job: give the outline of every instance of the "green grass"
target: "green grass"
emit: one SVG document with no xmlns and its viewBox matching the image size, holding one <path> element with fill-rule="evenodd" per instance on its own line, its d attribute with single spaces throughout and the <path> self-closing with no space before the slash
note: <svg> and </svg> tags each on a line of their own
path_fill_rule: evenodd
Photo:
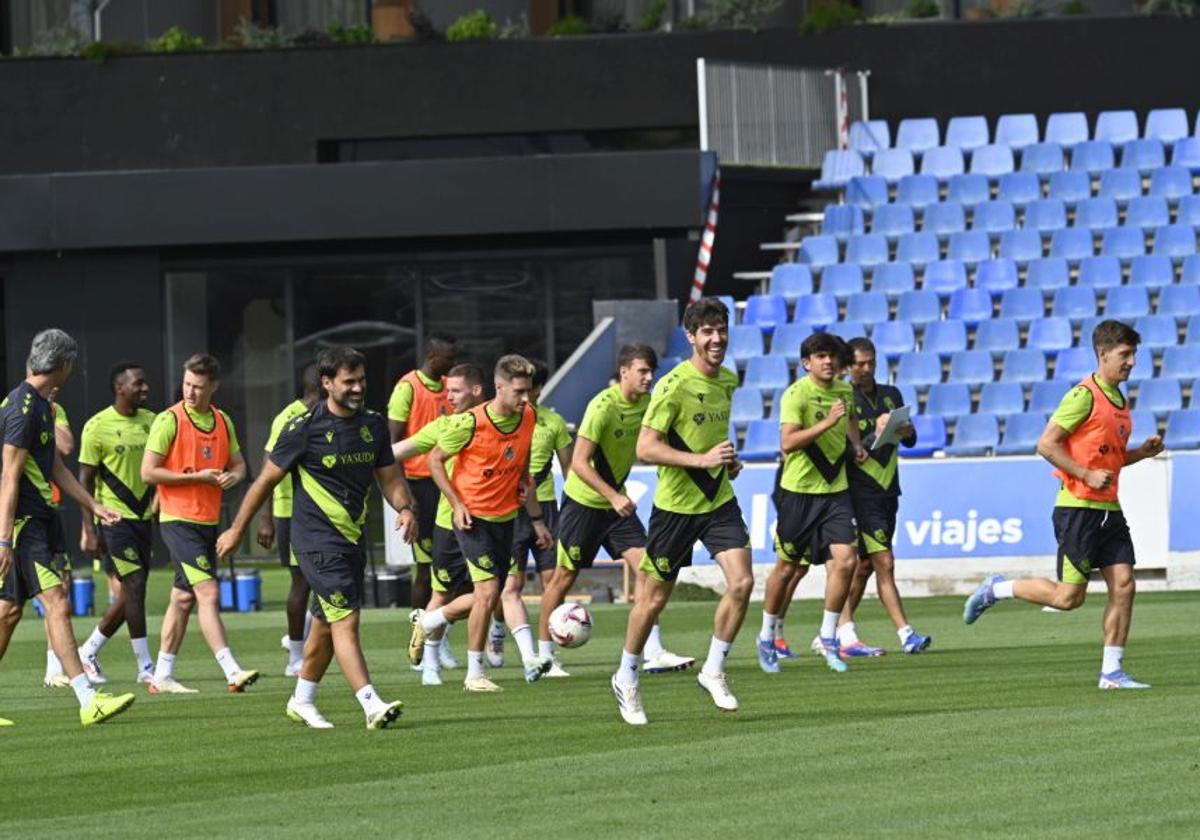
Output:
<svg viewBox="0 0 1200 840">
<path fill-rule="evenodd" d="M 847 675 L 834 675 L 811 653 L 773 678 L 759 672 L 749 642 L 759 617 L 756 605 L 729 663 L 742 711 L 721 715 L 687 673 L 644 678 L 649 726 L 638 730 L 621 724 L 606 684 L 618 656 L 625 612 L 619 607 L 595 608 L 596 634 L 589 645 L 564 656 L 575 677 L 527 686 L 511 664 L 494 676 L 507 689 L 502 695 L 465 696 L 453 671 L 443 689 L 422 689 L 403 659 L 408 624 L 402 610 L 366 612 L 363 635 L 376 683 L 384 696 L 404 699 L 407 713 L 396 730 L 366 732 L 358 705 L 337 673 L 329 673 L 318 700 L 337 729 L 319 733 L 288 723 L 282 712 L 292 682 L 283 678 L 281 574 L 274 569 L 266 575 L 267 612 L 226 617 L 240 662 L 268 674 L 247 695 L 230 696 L 194 624 L 176 670 L 182 681 L 203 691 L 195 697 L 140 697 L 129 713 L 105 726 L 82 730 L 71 693 L 41 689 L 44 637 L 30 609 L 0 670 L 0 712 L 18 725 L 0 732 L 3 830 L 7 836 L 217 836 L 294 837 L 300 835 L 461 837 L 559 834 L 720 837 L 845 836 L 1193 836 L 1200 819 L 1200 735 L 1195 724 L 1200 693 L 1200 666 L 1195 655 L 1196 594 L 1145 595 L 1139 599 L 1128 666 L 1156 686 L 1149 692 L 1098 692 L 1100 597 L 1075 614 L 1048 615 L 1021 604 L 1003 604 L 970 629 L 961 623 L 961 599 L 914 600 L 909 607 L 920 629 L 936 637 L 926 655 L 855 662 Z M 700 656 L 706 649 L 712 604 L 673 604 L 663 622 L 669 647 Z M 102 656 L 115 687 L 130 688 L 134 663 L 123 631 Z M 896 640 L 875 601 L 866 603 L 859 622 L 863 638 L 885 644 Z M 788 632 L 797 648 L 811 638 L 819 605 L 802 601 L 793 608 Z M 159 573 L 151 612 L 161 612 L 168 575 Z M 456 628 L 453 643 L 461 659 L 465 635 Z M 79 619 L 75 630 L 82 639 L 93 622 Z"/>
</svg>

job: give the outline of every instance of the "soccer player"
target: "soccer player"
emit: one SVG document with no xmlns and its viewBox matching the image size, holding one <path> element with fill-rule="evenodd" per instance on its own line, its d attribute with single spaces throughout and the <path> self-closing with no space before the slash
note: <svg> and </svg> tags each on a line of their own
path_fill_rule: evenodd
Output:
<svg viewBox="0 0 1200 840">
<path fill-rule="evenodd" d="M 436 418 L 450 414 L 452 410 L 446 395 L 445 376 L 456 363 L 457 351 L 455 339 L 435 334 L 426 341 L 423 366 L 406 374 L 396 383 L 388 403 L 388 426 L 392 444 L 414 435 Z M 422 454 L 404 461 L 404 473 L 415 500 L 419 521 L 420 540 L 413 545 L 415 566 L 411 589 L 411 604 L 413 608 L 424 608 L 431 597 L 432 539 L 435 515 L 439 501 L 439 491 L 431 479 L 426 455 Z"/>
<path fill-rule="evenodd" d="M 537 548 L 544 549 L 552 544 L 528 470 L 536 414 L 529 402 L 534 367 L 520 355 L 507 355 L 498 359 L 494 374 L 496 394 L 492 400 L 454 418 L 440 434 L 436 447 L 428 454 L 431 473 L 451 511 L 452 532 L 468 567 L 473 593 L 429 614 L 414 614 L 414 631 L 410 646 L 410 661 L 426 636 L 447 622 L 461 618 L 461 610 L 468 599 L 468 669 L 463 688 L 473 692 L 496 692 L 502 689 L 484 675 L 483 660 L 490 622 L 512 563 L 513 527 L 520 504 L 521 488 L 525 487 L 525 507 L 535 531 Z M 551 660 L 536 655 L 527 618 L 524 624 L 510 627 L 521 651 L 527 682 L 537 681 L 551 667 Z M 446 460 L 455 456 L 452 476 L 447 472 Z"/>
<path fill-rule="evenodd" d="M 294 494 L 291 542 L 300 568 L 314 593 L 313 619 L 294 693 L 285 707 L 288 718 L 314 728 L 333 728 L 315 705 L 317 688 L 334 655 L 344 676 L 361 704 L 369 731 L 387 728 L 402 714 L 402 702 L 382 700 L 372 684 L 358 634 L 365 556 L 362 541 L 370 487 L 375 483 L 398 514 L 398 526 L 410 544 L 418 535 L 413 500 L 392 453 L 385 419 L 364 407 L 366 388 L 365 356 L 351 347 L 334 347 L 319 352 L 316 366 L 327 397 L 308 412 L 292 420 L 278 438 L 261 473 L 246 494 L 231 527 L 217 540 L 218 555 L 228 558 L 241 543 L 246 530 L 274 487 L 287 476 L 294 482 Z"/>
<path fill-rule="evenodd" d="M 849 494 L 846 463 L 849 458 L 861 464 L 866 458 L 853 417 L 854 395 L 850 384 L 838 378 L 840 349 L 837 338 L 827 333 L 813 333 L 802 344 L 800 354 L 805 373 L 783 393 L 780 415 L 781 447 L 785 457 L 777 498 L 778 519 L 776 529 L 778 545 L 785 562 L 777 563 L 766 583 L 762 627 L 757 644 L 760 667 L 769 674 L 780 670 L 775 642 L 776 621 L 792 576 L 807 554 L 812 564 L 826 564 L 825 606 L 819 633 L 822 652 L 830 669 L 842 673 L 848 668 L 840 656 L 836 636 L 838 620 L 844 607 L 857 560 L 854 508 Z M 828 563 L 824 551 L 812 552 L 813 547 L 829 547 Z"/>
<path fill-rule="evenodd" d="M 590 568 L 601 545 L 612 558 L 620 557 L 636 575 L 634 602 L 644 595 L 646 574 L 640 567 L 645 555 L 646 533 L 632 500 L 626 495 L 625 481 L 636 458 L 637 438 L 650 399 L 649 392 L 658 363 L 654 350 L 645 344 L 623 345 L 618 354 L 618 381 L 597 394 L 587 405 L 579 431 L 563 493 L 563 505 L 559 520 L 556 558 L 557 568 L 545 586 L 539 618 L 539 653 L 554 657 L 554 646 L 549 633 L 549 616 L 565 599 L 582 569 Z M 696 660 L 669 652 L 662 645 L 658 622 L 654 623 L 645 643 L 642 670 L 651 673 L 687 669 Z"/>
<path fill-rule="evenodd" d="M 182 400 L 156 416 L 149 433 L 140 471 L 143 482 L 157 486 L 160 509 L 160 532 L 175 566 L 174 584 L 161 630 L 160 650 L 153 678 L 147 687 L 151 694 L 197 693 L 174 679 L 174 666 L 193 608 L 197 606 L 201 631 L 224 674 L 231 694 L 241 692 L 258 680 L 259 671 L 242 669 L 230 648 L 219 610 L 219 585 L 216 576 L 216 541 L 223 493 L 244 479 L 247 471 L 231 417 L 210 402 L 219 385 L 220 363 L 211 355 L 199 353 L 188 358 L 183 365 Z"/>
<path fill-rule="evenodd" d="M 1085 602 L 1089 573 L 1099 569 L 1107 587 L 1108 599 L 1103 615 L 1104 646 L 1098 686 L 1102 689 L 1145 689 L 1150 685 L 1136 681 L 1123 670 L 1123 659 L 1132 616 L 1135 587 L 1133 572 L 1136 551 L 1117 495 L 1121 469 L 1163 452 L 1163 442 L 1156 434 L 1146 438 L 1138 448 L 1128 449 L 1132 427 L 1128 403 L 1119 386 L 1130 377 L 1141 337 L 1134 329 L 1116 320 L 1104 320 L 1094 328 L 1092 339 L 1098 369 L 1068 392 L 1048 422 L 1038 445 L 1038 453 L 1055 467 L 1055 475 L 1061 482 L 1052 517 L 1057 541 L 1057 581 L 1041 578 L 1007 580 L 995 573 L 987 578 L 966 601 L 963 620 L 970 625 L 998 601 L 1014 598 L 1060 610 L 1074 610 Z"/>
<path fill-rule="evenodd" d="M 134 702 L 134 694 L 113 696 L 95 691 L 82 668 L 71 623 L 70 610 L 62 579 L 52 568 L 52 533 L 55 514 L 51 480 L 82 507 L 86 514 L 95 515 L 108 525 L 118 522 L 119 514 L 95 501 L 64 466 L 56 446 L 53 415 L 47 396 L 69 378 L 78 354 L 77 342 L 62 330 L 51 328 L 39 332 L 32 341 L 25 380 L 11 391 L 0 407 L 3 435 L 2 472 L 0 476 L 0 654 L 2 658 L 23 611 L 25 601 L 37 597 L 43 609 L 54 652 L 62 664 L 80 706 L 80 722 L 85 726 L 103 722 L 127 709 Z M 0 719 L 0 726 L 13 725 L 8 719 Z"/>
<path fill-rule="evenodd" d="M 753 584 L 749 535 L 730 481 L 742 470 L 728 433 L 732 395 L 738 384 L 736 373 L 723 366 L 728 345 L 730 313 L 725 305 L 715 298 L 703 298 L 686 306 L 682 323 L 693 352 L 655 385 L 639 432 L 636 453 L 641 460 L 658 466 L 658 478 L 645 553 L 640 568 L 647 573 L 642 592 L 630 612 L 620 666 L 610 683 L 624 721 L 635 726 L 647 723 L 637 676 L 646 640 L 670 597 L 680 569 L 691 564 L 694 543 L 699 539 L 724 573 L 727 588 L 717 607 L 708 656 L 698 676 L 698 685 L 709 693 L 719 710 L 736 711 L 739 703 L 727 684 L 725 658 L 743 622 Z"/>
<path fill-rule="evenodd" d="M 292 481 L 288 479 L 279 482 L 274 488 L 271 508 L 263 508 L 256 537 L 258 544 L 269 551 L 277 543 L 280 564 L 288 568 L 291 580 L 286 606 L 287 626 L 286 645 L 288 652 L 288 660 L 284 672 L 285 677 L 297 677 L 301 666 L 306 628 L 307 603 L 311 591 L 297 564 L 295 556 L 291 549 L 290 530 L 293 505 Z M 321 381 L 315 365 L 309 365 L 302 371 L 300 396 L 280 411 L 272 421 L 265 451 L 267 459 L 283 429 L 292 421 L 312 409 L 321 397 Z"/>
<path fill-rule="evenodd" d="M 143 482 L 140 469 L 148 436 L 156 415 L 144 407 L 150 390 L 141 364 L 131 361 L 117 363 L 109 372 L 113 404 L 93 416 L 84 424 L 81 440 L 79 481 L 96 500 L 118 512 L 122 518 L 115 524 L 96 527 L 91 518 L 83 517 L 81 543 L 88 553 L 99 551 L 115 597 L 80 652 L 85 671 L 94 683 L 105 680 L 99 660 L 100 650 L 125 622 L 137 664 L 137 683 L 150 684 L 155 668 L 147 637 L 145 604 L 147 582 L 152 556 L 151 522 L 156 512 L 154 488 Z"/>
</svg>

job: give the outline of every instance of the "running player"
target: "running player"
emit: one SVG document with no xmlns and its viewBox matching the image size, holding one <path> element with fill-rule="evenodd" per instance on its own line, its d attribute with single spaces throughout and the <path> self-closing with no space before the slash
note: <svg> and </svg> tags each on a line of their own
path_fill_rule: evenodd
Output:
<svg viewBox="0 0 1200 840">
<path fill-rule="evenodd" d="M 151 694 L 196 692 L 174 679 L 175 660 L 185 634 L 192 609 L 197 606 L 201 631 L 225 676 L 230 692 L 242 692 L 259 678 L 259 671 L 242 669 L 231 650 L 219 611 L 219 586 L 216 576 L 216 541 L 223 493 L 245 478 L 247 469 L 231 418 L 210 402 L 219 385 L 219 363 L 214 357 L 201 353 L 188 357 L 183 366 L 182 400 L 157 416 L 150 429 L 140 471 L 143 482 L 157 486 L 160 509 L 160 532 L 175 566 L 175 579 L 161 631 L 160 650 L 153 679 L 147 686 Z"/>
<path fill-rule="evenodd" d="M 728 344 L 730 314 L 726 306 L 715 298 L 703 298 L 688 305 L 682 322 L 693 354 L 670 371 L 655 387 L 639 431 L 636 453 L 641 460 L 658 466 L 658 478 L 645 553 L 640 568 L 647 573 L 642 592 L 630 612 L 620 667 L 610 682 L 622 717 L 629 724 L 642 725 L 647 722 L 638 681 L 639 665 L 647 638 L 670 597 L 680 569 L 691 564 L 694 542 L 700 540 L 724 573 L 727 588 L 717 607 L 708 656 L 697 679 L 700 687 L 708 691 L 719 710 L 736 711 L 739 703 L 728 687 L 724 662 L 744 619 L 753 584 L 749 536 L 730 482 L 742 469 L 729 436 L 731 397 L 737 386 L 737 374 L 723 366 Z"/>
<path fill-rule="evenodd" d="M 27 365 L 27 376 L 0 405 L 3 435 L 3 468 L 0 477 L 0 659 L 5 652 L 28 599 L 37 598 L 43 608 L 53 647 L 80 705 L 80 722 L 85 726 L 100 723 L 127 709 L 134 702 L 134 694 L 114 696 L 97 692 L 84 673 L 75 642 L 68 602 L 62 580 L 52 567 L 51 542 L 55 512 L 50 485 L 52 480 L 86 512 L 111 525 L 120 520 L 119 514 L 95 501 L 64 466 L 56 447 L 52 410 L 46 396 L 65 382 L 71 373 L 79 351 L 75 340 L 59 329 L 46 329 L 34 336 Z M 0 727 L 13 724 L 0 718 Z"/>
<path fill-rule="evenodd" d="M 452 410 L 446 397 L 445 378 L 448 372 L 456 364 L 457 350 L 454 338 L 436 335 L 426 341 L 423 365 L 406 374 L 396 383 L 388 403 L 388 425 L 392 444 L 414 435 L 424 426 L 438 417 L 450 414 Z M 439 503 L 439 491 L 431 479 L 426 455 L 419 455 L 404 462 L 404 473 L 415 500 L 419 521 L 420 539 L 413 547 L 415 565 L 411 589 L 411 604 L 413 608 L 424 608 L 430 599 L 431 583 L 432 538 L 435 514 Z"/>
<path fill-rule="evenodd" d="M 783 556 L 793 563 L 778 563 L 767 581 L 762 626 L 757 645 L 760 668 L 771 674 L 780 670 L 775 642 L 775 621 L 783 604 L 791 576 L 807 554 L 811 563 L 826 565 L 825 605 L 820 630 L 822 652 L 830 669 L 842 673 L 848 668 L 839 655 L 836 631 L 857 561 L 855 519 L 848 487 L 846 461 L 851 458 L 860 464 L 868 457 L 860 442 L 857 423 L 853 422 L 854 398 L 852 387 L 839 378 L 841 349 L 836 337 L 826 333 L 813 333 L 802 343 L 800 356 L 807 375 L 794 382 L 781 396 L 781 448 L 785 457 L 777 500 L 777 541 Z M 812 550 L 829 546 L 828 563 L 824 552 Z"/>
<path fill-rule="evenodd" d="M 335 347 L 319 352 L 316 365 L 327 397 L 306 413 L 292 420 L 276 441 L 259 477 L 247 492 L 232 525 L 216 542 L 219 556 L 228 557 L 238 548 L 254 516 L 278 483 L 288 476 L 294 483 L 294 496 L 291 541 L 298 563 L 315 596 L 312 607 L 313 619 L 295 689 L 285 708 L 288 718 L 314 728 L 333 728 L 315 706 L 318 685 L 334 656 L 363 709 L 368 730 L 386 729 L 401 715 L 403 703 L 382 701 L 372 684 L 358 636 L 365 557 L 362 528 L 367 516 L 368 492 L 375 483 L 398 514 L 398 526 L 410 544 L 418 535 L 413 500 L 389 446 L 386 422 L 382 416 L 364 408 L 366 385 L 365 356 L 351 347 Z"/>
<path fill-rule="evenodd" d="M 114 403 L 89 419 L 82 429 L 79 479 L 84 488 L 100 502 L 121 514 L 120 521 L 112 525 L 100 524 L 99 533 L 91 518 L 83 517 L 81 543 L 89 555 L 99 551 L 114 598 L 95 629 L 79 651 L 84 668 L 93 683 L 105 680 L 99 660 L 100 650 L 125 622 L 137 664 L 137 683 L 150 684 L 155 669 L 147 637 L 145 599 L 152 554 L 151 522 L 156 512 L 154 501 L 155 491 L 142 480 L 140 469 L 149 432 L 156 415 L 145 407 L 149 389 L 142 366 L 135 361 L 120 362 L 109 371 Z"/>
<path fill-rule="evenodd" d="M 649 392 L 658 363 L 654 350 L 645 344 L 624 345 L 617 354 L 618 381 L 595 396 L 585 410 L 564 487 L 556 551 L 557 568 L 544 590 L 539 618 L 539 653 L 554 657 L 554 646 L 549 633 L 549 615 L 564 601 L 582 569 L 590 568 L 601 545 L 612 559 L 620 557 L 636 575 L 634 602 L 644 594 L 647 573 L 640 568 L 645 555 L 646 533 L 632 500 L 627 497 L 624 483 L 636 458 L 637 437 L 650 400 Z M 643 670 L 650 673 L 687 669 L 696 660 L 669 652 L 663 647 L 657 621 L 645 641 Z M 556 668 L 566 675 L 555 658 Z"/>
<path fill-rule="evenodd" d="M 1123 670 L 1123 659 L 1131 621 L 1135 589 L 1133 570 L 1136 551 L 1117 495 L 1121 469 L 1158 454 L 1164 449 L 1161 438 L 1153 434 L 1135 449 L 1127 449 L 1132 427 L 1128 403 L 1120 388 L 1132 371 L 1141 337 L 1134 329 L 1116 320 L 1105 320 L 1096 326 L 1091 338 L 1097 358 L 1097 371 L 1071 389 L 1054 412 L 1038 444 L 1038 453 L 1055 467 L 1054 474 L 1061 482 L 1053 513 L 1053 523 L 1058 544 L 1057 581 L 1041 578 L 1010 580 L 991 574 L 967 600 L 963 620 L 970 625 L 998 601 L 1013 598 L 1062 610 L 1075 610 L 1085 602 L 1089 573 L 1098 569 L 1107 585 L 1108 601 L 1103 614 L 1104 643 L 1099 681 L 1100 689 L 1143 689 L 1150 685 L 1136 681 Z"/>
<path fill-rule="evenodd" d="M 290 531 L 293 502 L 292 480 L 284 480 L 275 485 L 271 507 L 263 509 L 256 538 L 259 545 L 268 550 L 277 544 L 280 564 L 288 568 L 291 581 L 286 605 L 287 633 L 284 639 L 288 653 L 288 660 L 284 672 L 285 677 L 297 677 L 301 666 L 306 628 L 307 605 L 310 589 L 297 564 L 290 542 Z M 301 374 L 301 389 L 299 397 L 282 409 L 272 422 L 265 450 L 267 459 L 283 429 L 292 421 L 312 409 L 321 397 L 321 382 L 315 365 L 308 365 Z"/>
</svg>

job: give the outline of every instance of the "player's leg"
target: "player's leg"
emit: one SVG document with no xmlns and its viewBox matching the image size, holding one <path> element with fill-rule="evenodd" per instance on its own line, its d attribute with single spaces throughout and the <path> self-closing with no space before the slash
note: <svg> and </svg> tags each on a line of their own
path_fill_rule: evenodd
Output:
<svg viewBox="0 0 1200 840">
<path fill-rule="evenodd" d="M 1136 681 L 1124 671 L 1123 660 L 1131 624 L 1136 585 L 1133 571 L 1135 562 L 1133 543 L 1123 514 L 1116 510 L 1101 526 L 1102 539 L 1096 550 L 1097 557 L 1096 564 L 1100 569 L 1108 589 L 1108 597 L 1103 616 L 1104 646 L 1099 687 L 1125 689 L 1149 688 L 1148 684 Z"/>
<path fill-rule="evenodd" d="M 711 554 L 724 575 L 726 590 L 719 601 L 714 615 L 713 632 L 707 657 L 697 677 L 698 685 L 709 693 L 717 707 L 724 711 L 735 711 L 740 707 L 728 684 L 725 671 L 725 662 L 729 651 L 744 621 L 754 584 L 749 534 L 736 499 L 731 500 L 705 516 L 699 536 L 705 549 Z M 690 553 L 685 559 L 684 566 L 691 562 Z"/>
<path fill-rule="evenodd" d="M 473 588 L 466 563 L 452 531 L 435 526 L 432 540 L 433 554 L 431 569 L 432 594 L 426 608 L 410 612 L 411 633 L 408 645 L 408 657 L 411 665 L 422 671 L 422 684 L 436 686 L 442 684 L 438 671 L 445 661 L 440 649 L 449 644 L 444 637 L 451 623 L 466 618 L 474 602 Z"/>
<path fill-rule="evenodd" d="M 259 675 L 257 671 L 243 669 L 231 650 L 224 624 L 220 616 L 219 593 L 219 582 L 212 578 L 193 583 L 195 594 L 199 624 L 205 640 L 222 670 L 231 693 L 239 693 L 257 681 Z"/>
<path fill-rule="evenodd" d="M 468 618 L 468 668 L 464 686 L 468 691 L 500 691 L 499 687 L 487 679 L 483 667 L 483 659 L 491 617 L 500 598 L 501 581 L 492 575 L 475 579 L 473 603 Z M 473 577 L 477 572 L 472 568 Z"/>
<path fill-rule="evenodd" d="M 154 663 L 151 657 L 147 633 L 146 602 L 149 572 L 147 567 L 130 574 L 121 581 L 121 588 L 125 598 L 125 619 L 131 645 L 137 664 L 137 682 L 145 684 L 153 679 Z"/>
<path fill-rule="evenodd" d="M 791 543 L 784 543 L 775 537 L 776 563 L 766 580 L 762 613 L 762 625 L 756 641 L 756 647 L 760 668 L 767 673 L 777 673 L 781 670 L 778 661 L 780 653 L 777 643 L 781 636 L 780 623 L 787 610 L 794 589 L 809 567 L 808 553 L 796 551 L 797 546 Z"/>
<path fill-rule="evenodd" d="M 0 594 L 0 660 L 2 660 L 14 631 L 21 618 L 22 606 L 13 600 L 9 600 L 8 587 L 8 578 L 4 582 L 3 590 Z M 13 721 L 6 718 L 0 717 L 0 727 L 13 726 Z M 10 572 L 8 577 L 12 577 L 14 573 Z"/>
<path fill-rule="evenodd" d="M 515 557 L 511 563 L 501 591 L 500 608 L 503 614 L 504 620 L 511 632 L 521 654 L 526 682 L 535 682 L 548 672 L 553 664 L 552 658 L 540 656 L 535 646 L 527 610 L 521 596 L 522 584 L 525 574 L 524 568 L 518 566 Z"/>
<path fill-rule="evenodd" d="M 610 685 L 616 699 L 621 716 L 626 723 L 633 725 L 644 725 L 648 722 L 642 701 L 639 675 L 642 653 L 646 640 L 666 605 L 674 588 L 675 577 L 668 573 L 661 573 L 656 570 L 649 572 L 640 595 L 635 601 L 628 616 L 625 638 L 619 667 L 610 680 Z M 643 560 L 644 564 L 649 565 L 650 560 Z"/>
<path fill-rule="evenodd" d="M 840 656 L 840 647 L 837 640 L 837 628 L 849 591 L 858 561 L 856 547 L 847 541 L 829 544 L 830 556 L 826 564 L 826 583 L 822 619 L 818 635 L 820 639 L 821 651 L 830 669 L 840 673 L 847 671 L 847 666 Z"/>
<path fill-rule="evenodd" d="M 778 657 L 782 659 L 790 659 L 799 658 L 799 654 L 794 652 L 787 641 L 784 626 L 787 615 L 795 598 L 795 592 L 811 566 L 810 564 L 800 564 L 796 574 L 792 576 L 787 586 L 786 593 L 775 623 L 775 645 Z"/>
<path fill-rule="evenodd" d="M 469 691 L 493 692 L 501 689 L 486 677 L 484 670 L 484 655 L 491 618 L 499 601 L 511 561 L 513 534 L 512 521 L 500 523 L 477 519 L 469 530 L 454 529 L 454 536 L 468 568 L 474 591 L 468 619 L 468 668 L 463 687 Z"/>
<path fill-rule="evenodd" d="M 126 621 L 126 589 L 122 584 L 119 576 L 113 571 L 107 575 L 109 591 L 112 597 L 105 612 L 88 638 L 79 648 L 79 652 L 83 666 L 90 680 L 95 684 L 107 682 L 100 663 L 99 655 L 105 644 L 112 638 Z"/>
<path fill-rule="evenodd" d="M 696 661 L 694 657 L 677 654 L 667 649 L 662 639 L 660 615 L 651 628 L 644 644 L 642 654 L 642 669 L 644 673 L 655 674 L 684 671 L 693 667 Z M 645 547 L 633 547 L 626 550 L 620 554 L 629 568 L 636 569 L 633 596 L 635 602 L 644 595 L 648 574 L 640 568 L 645 555 Z"/>
</svg>

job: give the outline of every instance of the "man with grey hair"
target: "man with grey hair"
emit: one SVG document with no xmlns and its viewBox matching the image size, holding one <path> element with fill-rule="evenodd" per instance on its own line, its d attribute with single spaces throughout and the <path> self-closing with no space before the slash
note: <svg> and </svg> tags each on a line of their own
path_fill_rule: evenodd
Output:
<svg viewBox="0 0 1200 840">
<path fill-rule="evenodd" d="M 126 710 L 134 701 L 134 694 L 115 696 L 97 692 L 87 679 L 78 654 L 65 589 L 53 567 L 51 536 L 56 504 L 51 487 L 51 480 L 91 515 L 110 525 L 120 520 L 120 514 L 96 502 L 65 467 L 56 448 L 53 413 L 46 396 L 61 386 L 71 374 L 78 351 L 77 344 L 67 333 L 53 328 L 41 331 L 34 337 L 27 365 L 27 377 L 0 405 L 0 427 L 3 437 L 3 467 L 0 482 L 0 658 L 4 654 L 27 600 L 36 597 L 42 604 L 53 650 L 60 660 L 80 703 L 80 720 L 84 726 L 100 723 Z M 12 722 L 0 719 L 0 727 Z"/>
</svg>

